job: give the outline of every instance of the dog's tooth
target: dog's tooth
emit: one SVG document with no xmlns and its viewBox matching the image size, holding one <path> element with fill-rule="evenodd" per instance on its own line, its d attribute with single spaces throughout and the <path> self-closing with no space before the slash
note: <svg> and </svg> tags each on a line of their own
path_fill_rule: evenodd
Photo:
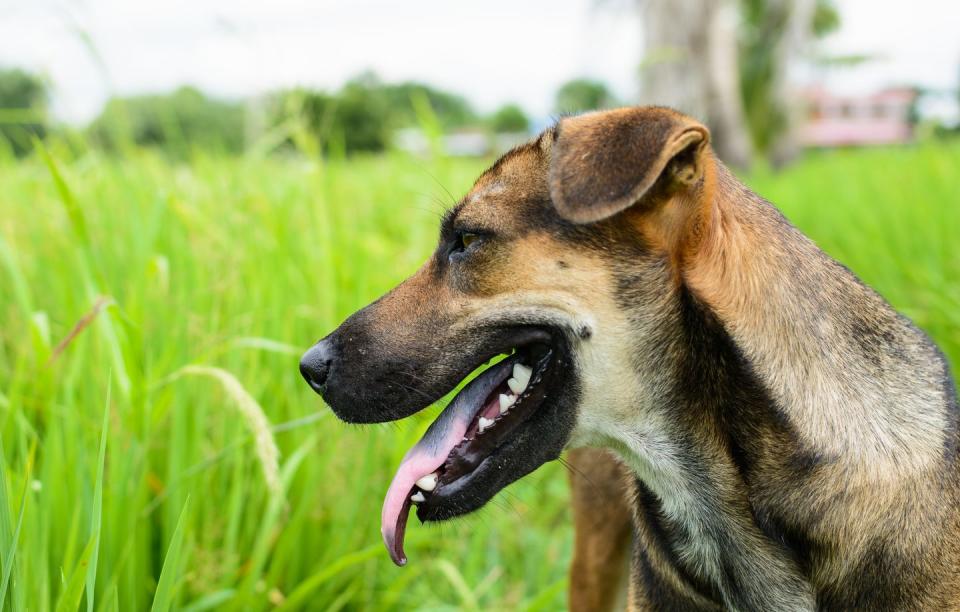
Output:
<svg viewBox="0 0 960 612">
<path fill-rule="evenodd" d="M 434 490 L 437 484 L 438 480 L 438 475 L 434 472 L 423 477 L 416 481 L 415 485 L 424 491 L 429 492 Z"/>
<path fill-rule="evenodd" d="M 478 432 L 482 432 L 489 427 L 493 425 L 494 421 L 491 419 L 486 419 L 485 417 L 481 416 L 479 420 Z"/>
<path fill-rule="evenodd" d="M 425 501 L 425 497 L 421 491 L 417 491 L 414 495 L 411 496 L 411 501 L 415 503 L 422 503 Z"/>
<path fill-rule="evenodd" d="M 514 394 L 518 395 L 522 393 L 527 387 L 528 381 L 524 382 L 519 381 L 515 378 L 511 377 L 507 382 L 508 386 Z"/>
<path fill-rule="evenodd" d="M 533 369 L 518 362 L 513 365 L 512 376 L 526 388 L 530 380 Z"/>
<path fill-rule="evenodd" d="M 517 396 L 515 395 L 499 394 L 499 411 L 501 415 L 506 413 L 517 401 Z"/>
</svg>

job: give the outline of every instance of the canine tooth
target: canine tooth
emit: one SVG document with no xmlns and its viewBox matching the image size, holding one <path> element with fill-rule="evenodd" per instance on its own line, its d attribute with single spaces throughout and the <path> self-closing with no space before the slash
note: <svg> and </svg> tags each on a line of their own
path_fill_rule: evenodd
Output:
<svg viewBox="0 0 960 612">
<path fill-rule="evenodd" d="M 419 491 L 410 497 L 412 498 L 410 498 L 412 502 L 417 503 L 422 503 L 425 501 L 425 497 L 421 491 Z"/>
<path fill-rule="evenodd" d="M 438 475 L 434 472 L 423 477 L 416 481 L 415 485 L 424 491 L 429 492 L 434 490 L 437 484 L 438 479 Z"/>
<path fill-rule="evenodd" d="M 513 378 L 525 386 L 529 383 L 532 372 L 533 369 L 520 363 L 515 363 L 512 370 Z"/>
<path fill-rule="evenodd" d="M 481 416 L 479 419 L 479 424 L 478 431 L 481 432 L 493 425 L 494 421 L 491 419 L 487 419 Z"/>
<path fill-rule="evenodd" d="M 527 388 L 528 381 L 523 382 L 519 381 L 515 378 L 511 378 L 506 381 L 508 386 L 514 394 L 519 395 Z"/>
<path fill-rule="evenodd" d="M 499 394 L 499 411 L 501 415 L 506 413 L 517 401 L 517 396 L 515 395 Z"/>
</svg>

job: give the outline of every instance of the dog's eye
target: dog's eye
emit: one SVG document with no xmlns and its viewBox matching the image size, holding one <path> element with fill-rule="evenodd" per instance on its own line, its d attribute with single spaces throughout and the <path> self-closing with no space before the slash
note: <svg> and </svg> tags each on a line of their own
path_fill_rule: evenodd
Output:
<svg viewBox="0 0 960 612">
<path fill-rule="evenodd" d="M 461 231 L 456 234 L 454 243 L 450 255 L 451 257 L 465 252 L 473 245 L 479 241 L 481 237 L 479 234 L 471 232 Z"/>
<path fill-rule="evenodd" d="M 460 238 L 461 242 L 464 248 L 468 247 L 480 237 L 476 234 L 472 233 L 461 233 Z"/>
</svg>

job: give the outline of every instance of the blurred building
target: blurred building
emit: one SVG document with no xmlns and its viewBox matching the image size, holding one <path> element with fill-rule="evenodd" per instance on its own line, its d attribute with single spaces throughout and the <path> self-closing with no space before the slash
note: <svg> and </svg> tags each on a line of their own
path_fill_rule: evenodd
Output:
<svg viewBox="0 0 960 612">
<path fill-rule="evenodd" d="M 828 147 L 902 144 L 912 142 L 914 137 L 912 116 L 918 92 L 909 88 L 893 88 L 866 95 L 836 95 L 819 86 L 805 91 L 806 115 L 799 132 L 800 142 L 806 147 Z"/>
</svg>

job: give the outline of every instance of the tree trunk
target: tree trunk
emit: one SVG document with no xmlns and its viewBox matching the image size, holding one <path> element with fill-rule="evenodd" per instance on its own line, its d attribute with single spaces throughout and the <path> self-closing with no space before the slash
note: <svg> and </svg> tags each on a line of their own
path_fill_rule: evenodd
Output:
<svg viewBox="0 0 960 612">
<path fill-rule="evenodd" d="M 775 38 L 776 42 L 771 50 L 773 67 L 770 99 L 785 119 L 782 133 L 775 135 L 769 151 L 770 160 L 774 167 L 782 167 L 797 157 L 800 147 L 797 135 L 797 128 L 802 119 L 803 108 L 801 100 L 793 86 L 791 76 L 795 68 L 794 63 L 802 54 L 811 39 L 813 18 L 816 7 L 816 0 L 769 0 L 771 18 L 782 23 L 782 30 Z"/>
<path fill-rule="evenodd" d="M 638 0 L 643 11 L 645 55 L 642 71 L 642 86 L 641 97 L 646 103 L 670 106 L 704 121 L 712 133 L 712 144 L 721 159 L 734 167 L 747 168 L 751 160 L 752 149 L 743 109 L 740 87 L 736 35 L 736 9 L 730 0 Z"/>
</svg>

